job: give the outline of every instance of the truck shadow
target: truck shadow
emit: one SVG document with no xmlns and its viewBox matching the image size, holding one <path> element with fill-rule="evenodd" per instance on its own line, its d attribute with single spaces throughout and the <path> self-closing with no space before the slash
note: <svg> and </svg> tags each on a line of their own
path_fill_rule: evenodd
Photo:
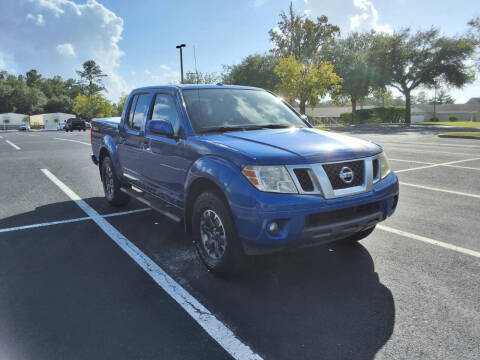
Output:
<svg viewBox="0 0 480 360">
<path fill-rule="evenodd" d="M 288 252 L 256 257 L 242 275 L 228 279 L 215 277 L 205 269 L 198 259 L 190 237 L 184 234 L 182 224 L 175 224 L 159 214 L 150 211 L 131 215 L 107 218 L 109 222 L 170 274 L 213 313 L 233 330 L 235 334 L 266 359 L 372 359 L 392 335 L 395 319 L 395 303 L 391 292 L 380 280 L 375 270 L 373 259 L 365 247 L 360 244 L 340 244 L 302 249 Z M 58 214 L 63 213 L 65 218 L 77 217 L 78 213 L 68 216 L 68 212 L 76 207 L 71 201 L 43 206 L 31 211 L 0 220 L 0 228 L 31 224 L 33 218 L 37 222 L 53 221 Z M 128 208 L 114 209 L 107 207 L 103 198 L 84 199 L 101 213 L 133 210 L 144 206 L 135 202 L 131 203 Z M 53 225 L 40 232 L 53 238 L 61 236 Z M 6 234 L 21 239 L 23 230 L 14 233 L 0 233 L 0 239 Z M 91 220 L 75 224 L 77 231 L 83 228 L 81 224 L 92 224 Z M 24 309 L 29 312 L 37 309 Z"/>
<path fill-rule="evenodd" d="M 258 257 L 245 274 L 233 280 L 224 280 L 208 276 L 195 279 L 190 275 L 189 281 L 196 290 L 213 301 L 215 311 L 221 309 L 221 316 L 226 318 L 230 324 L 235 324 L 239 337 L 247 339 L 258 350 L 265 350 L 265 356 L 277 359 L 372 359 L 392 335 L 395 318 L 395 306 L 391 291 L 381 283 L 375 270 L 373 260 L 366 248 L 359 244 L 338 244 Z M 189 270 L 185 275 L 195 273 Z"/>
</svg>

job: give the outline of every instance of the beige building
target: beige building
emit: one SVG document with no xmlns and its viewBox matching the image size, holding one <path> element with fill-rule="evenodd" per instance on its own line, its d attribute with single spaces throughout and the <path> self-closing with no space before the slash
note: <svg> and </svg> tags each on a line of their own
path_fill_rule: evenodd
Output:
<svg viewBox="0 0 480 360">
<path fill-rule="evenodd" d="M 480 98 L 473 98 L 464 104 L 439 104 L 435 105 L 427 104 L 419 104 L 412 106 L 411 112 L 412 118 L 412 122 L 427 122 L 436 116 L 441 121 L 449 121 L 456 119 L 455 121 L 469 121 L 480 122 Z"/>
<path fill-rule="evenodd" d="M 59 123 L 63 122 L 70 118 L 74 118 L 76 116 L 72 114 L 60 113 L 50 113 L 44 114 L 34 115 L 30 116 L 30 125 L 34 128 L 43 128 L 46 130 L 57 130 Z"/>
<path fill-rule="evenodd" d="M 0 114 L 0 130 L 13 130 L 18 129 L 20 125 L 24 123 L 28 123 L 29 119 L 29 116 L 24 114 L 12 113 L 2 113 L 4 114 Z"/>
</svg>

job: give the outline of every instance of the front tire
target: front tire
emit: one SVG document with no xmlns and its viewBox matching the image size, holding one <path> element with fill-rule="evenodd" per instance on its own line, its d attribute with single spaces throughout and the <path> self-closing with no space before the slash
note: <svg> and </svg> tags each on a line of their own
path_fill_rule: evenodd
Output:
<svg viewBox="0 0 480 360">
<path fill-rule="evenodd" d="M 242 246 L 238 238 L 237 233 L 228 205 L 218 193 L 213 191 L 207 191 L 198 196 L 194 204 L 193 211 L 192 227 L 197 251 L 202 261 L 209 270 L 219 275 L 229 275 L 239 272 L 245 263 L 246 259 Z"/>
<path fill-rule="evenodd" d="M 128 203 L 130 199 L 128 195 L 124 193 L 120 190 L 121 186 L 121 183 L 117 177 L 114 170 L 113 164 L 109 156 L 106 156 L 102 162 L 102 181 L 106 199 L 111 205 L 116 206 L 122 206 Z"/>
</svg>

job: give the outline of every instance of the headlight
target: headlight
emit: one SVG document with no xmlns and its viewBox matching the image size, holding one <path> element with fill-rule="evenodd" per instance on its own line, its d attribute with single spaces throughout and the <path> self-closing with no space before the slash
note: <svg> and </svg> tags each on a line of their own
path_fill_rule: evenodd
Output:
<svg viewBox="0 0 480 360">
<path fill-rule="evenodd" d="M 248 165 L 242 171 L 243 175 L 259 190 L 267 192 L 286 193 L 298 193 L 296 187 L 287 170 L 284 166 L 256 166 Z"/>
<path fill-rule="evenodd" d="M 391 171 L 391 169 L 389 161 L 384 151 L 380 154 L 379 158 L 380 162 L 380 178 L 382 179 L 386 177 Z"/>
</svg>

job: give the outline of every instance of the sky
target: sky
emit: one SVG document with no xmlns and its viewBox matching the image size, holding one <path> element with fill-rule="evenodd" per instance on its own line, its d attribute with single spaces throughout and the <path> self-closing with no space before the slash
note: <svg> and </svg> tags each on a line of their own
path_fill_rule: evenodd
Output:
<svg viewBox="0 0 480 360">
<path fill-rule="evenodd" d="M 163 84 L 178 83 L 180 79 L 179 54 L 175 46 L 184 42 L 184 73 L 195 70 L 195 57 L 198 71 L 221 73 L 224 65 L 237 64 L 248 54 L 268 52 L 272 45 L 267 31 L 277 26 L 280 11 L 288 9 L 290 0 L 134 0 L 0 0 L 0 69 L 19 74 L 35 68 L 44 76 L 60 75 L 65 78 L 74 77 L 84 61 L 94 59 L 108 75 L 106 85 L 108 90 L 107 97 L 114 101 L 135 87 Z M 467 30 L 467 22 L 480 14 L 477 0 L 297 0 L 293 2 L 295 9 L 312 18 L 327 14 L 331 23 L 339 25 L 343 36 L 352 31 L 374 30 L 391 32 L 407 27 L 417 30 L 436 26 L 446 35 L 459 34 Z M 480 80 L 462 89 L 451 89 L 450 93 L 460 104 L 472 97 L 480 97 Z"/>
</svg>

